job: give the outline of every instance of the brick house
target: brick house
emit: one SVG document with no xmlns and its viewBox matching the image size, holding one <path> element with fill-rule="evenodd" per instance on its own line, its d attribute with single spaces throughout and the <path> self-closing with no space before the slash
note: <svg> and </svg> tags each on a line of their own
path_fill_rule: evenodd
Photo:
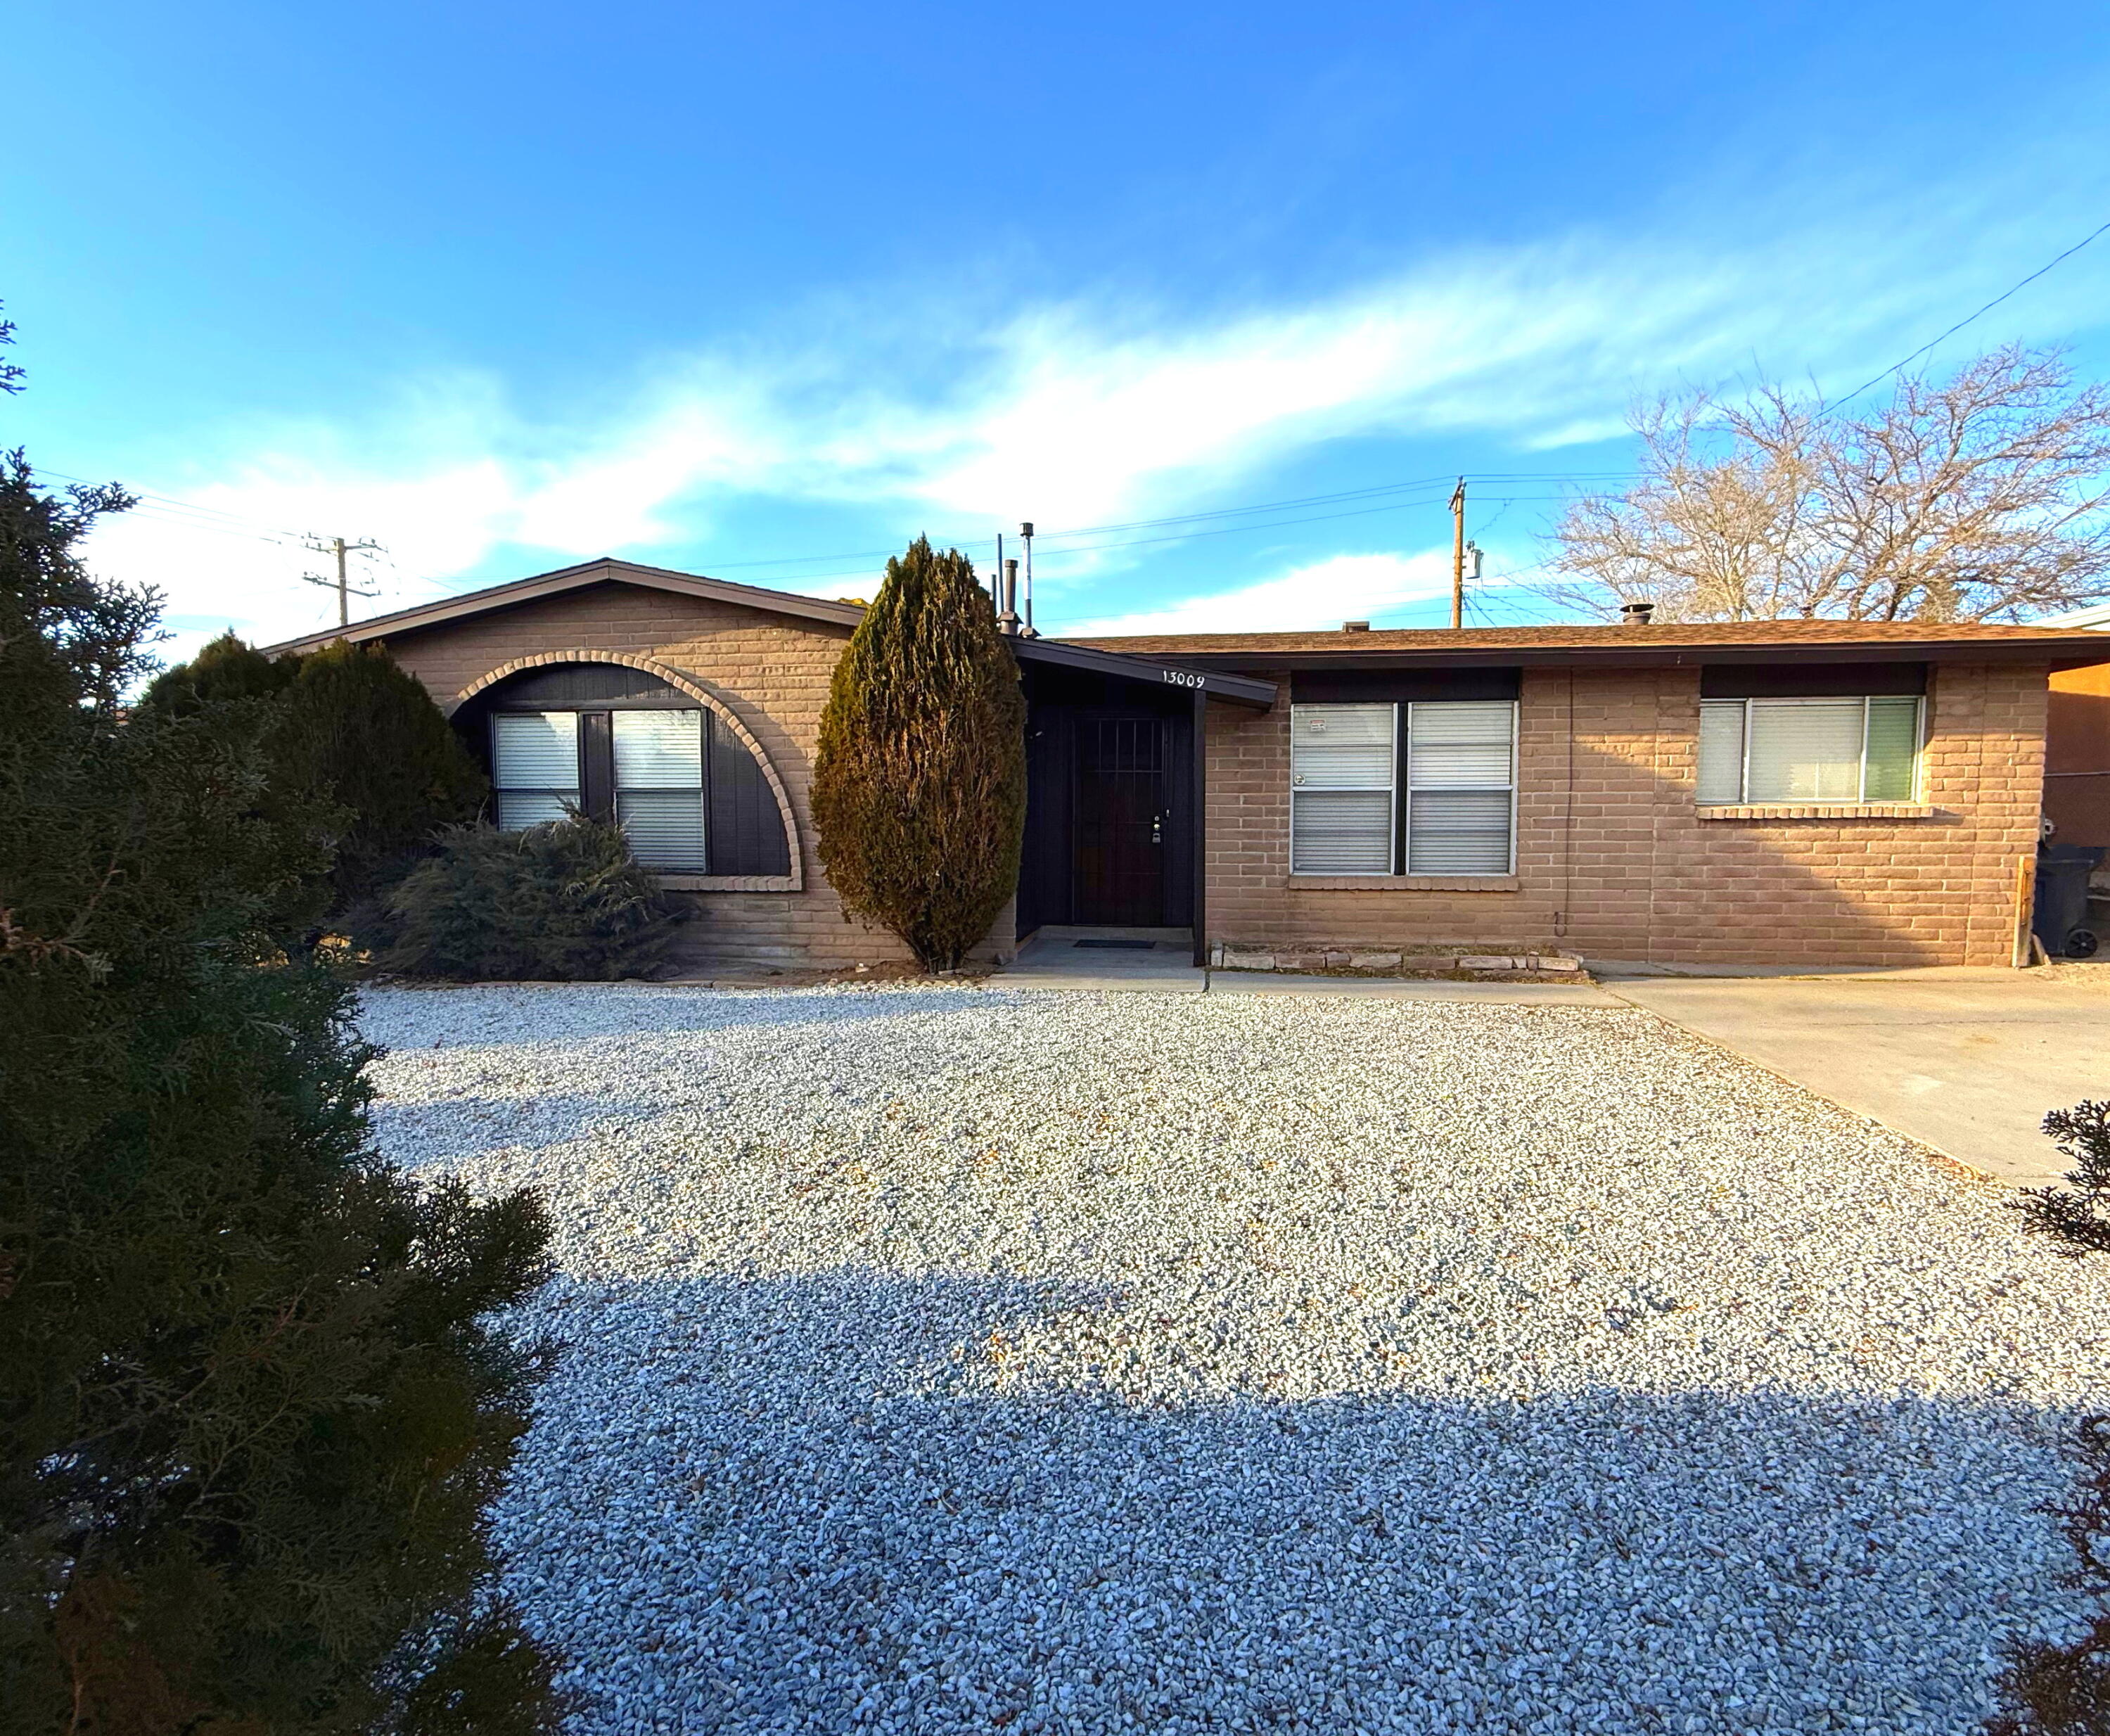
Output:
<svg viewBox="0 0 2110 1736">
<path fill-rule="evenodd" d="M 1227 635 L 1013 641 L 1029 702 L 1027 846 L 1017 895 L 981 950 L 998 959 L 1044 924 L 1153 929 L 1230 946 L 1559 950 L 1604 959 L 1700 963 L 2008 964 L 2018 928 L 2017 870 L 2034 857 L 2043 801 L 2047 684 L 2053 672 L 2101 661 L 2099 635 L 2027 628 L 1800 621 Z M 830 674 L 862 608 L 604 559 L 287 642 L 278 652 L 377 639 L 423 682 L 492 774 L 499 823 L 526 825 L 574 804 L 621 818 L 640 857 L 701 908 L 695 965 L 839 968 L 903 957 L 894 938 L 848 920 L 817 867 L 807 790 Z"/>
</svg>

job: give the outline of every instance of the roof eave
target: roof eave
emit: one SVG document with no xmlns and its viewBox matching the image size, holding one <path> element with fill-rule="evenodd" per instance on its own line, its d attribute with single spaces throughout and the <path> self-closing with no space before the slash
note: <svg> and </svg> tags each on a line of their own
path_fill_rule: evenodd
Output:
<svg viewBox="0 0 2110 1736">
<path fill-rule="evenodd" d="M 865 613 L 862 605 L 808 597 L 604 557 L 595 560 L 285 641 L 262 648 L 268 655 L 306 653 L 339 641 L 362 643 L 427 629 L 479 614 L 518 606 L 602 582 L 627 582 L 672 593 L 691 596 L 841 626 L 854 627 Z"/>
<path fill-rule="evenodd" d="M 1211 697 L 1265 711 L 1272 709 L 1277 700 L 1277 686 L 1272 682 L 1222 669 L 1193 668 L 1189 659 L 1157 659 L 1148 654 L 1113 652 L 1054 640 L 1020 637 L 1010 640 L 1015 654 L 1022 660 L 1044 663 L 1090 673 L 1206 692 Z"/>
<path fill-rule="evenodd" d="M 1661 646 L 1488 647 L 1460 650 L 1406 649 L 1360 650 L 1305 650 L 1216 651 L 1161 650 L 1113 654 L 1133 661 L 1153 659 L 1208 670 L 1387 669 L 1424 668 L 1700 666 L 1712 664 L 1929 662 L 1936 663 L 2046 663 L 2067 668 L 2110 661 L 2105 648 L 2088 645 L 2083 634 L 2040 641 L 1893 641 L 1815 645 L 1788 643 Z"/>
</svg>

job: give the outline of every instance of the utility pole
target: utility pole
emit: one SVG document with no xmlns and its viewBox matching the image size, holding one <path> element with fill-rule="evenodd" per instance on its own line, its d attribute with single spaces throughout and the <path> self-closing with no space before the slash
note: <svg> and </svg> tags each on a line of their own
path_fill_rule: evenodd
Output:
<svg viewBox="0 0 2110 1736">
<path fill-rule="evenodd" d="M 335 578 L 314 574 L 303 574 L 304 581 L 337 591 L 338 599 L 340 628 L 349 624 L 349 596 L 374 596 L 378 593 L 349 586 L 346 557 L 351 553 L 380 551 L 381 546 L 369 538 L 350 543 L 340 536 L 328 538 L 313 537 L 306 539 L 306 546 L 316 551 L 335 555 Z"/>
<path fill-rule="evenodd" d="M 1454 565 L 1451 625 L 1455 631 L 1463 627 L 1465 567 L 1465 510 L 1466 494 L 1466 479 L 1460 475 L 1450 503 L 1454 516 Z"/>
</svg>

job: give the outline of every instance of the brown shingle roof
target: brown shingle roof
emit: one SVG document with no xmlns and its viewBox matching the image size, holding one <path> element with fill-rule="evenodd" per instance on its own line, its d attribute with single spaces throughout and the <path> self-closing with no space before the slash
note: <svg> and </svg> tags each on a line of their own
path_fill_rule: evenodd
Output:
<svg viewBox="0 0 2110 1736">
<path fill-rule="evenodd" d="M 2028 642 L 2071 641 L 2079 636 L 2071 630 L 1997 624 L 1899 623 L 1827 619 L 1796 619 L 1745 622 L 1648 624 L 1563 624 L 1537 626 L 1227 634 L 1148 635 L 1080 637 L 1067 641 L 1119 651 L 1148 654 L 1270 651 L 1486 649 L 1558 649 L 1628 646 L 1656 647 L 1735 646 L 1861 645 L 2006 641 Z"/>
<path fill-rule="evenodd" d="M 1816 660 L 1922 659 L 1961 661 L 1974 657 L 2067 663 L 2110 661 L 2103 635 L 2085 631 L 1985 623 L 1945 624 L 1798 619 L 1728 623 L 1593 624 L 1228 634 L 1140 635 L 1082 637 L 1070 641 L 1125 655 L 1275 667 L 1386 663 L 1688 663 L 1714 660 L 1795 659 L 1799 653 Z"/>
</svg>

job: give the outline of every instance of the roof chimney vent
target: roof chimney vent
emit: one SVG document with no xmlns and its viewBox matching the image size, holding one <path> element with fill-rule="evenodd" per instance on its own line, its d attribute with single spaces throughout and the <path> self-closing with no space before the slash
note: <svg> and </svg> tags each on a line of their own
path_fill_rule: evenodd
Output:
<svg viewBox="0 0 2110 1736">
<path fill-rule="evenodd" d="M 1348 632 L 1367 632 L 1370 630 L 1370 623 L 1367 620 L 1349 620 L 1343 622 L 1341 630 Z"/>
<path fill-rule="evenodd" d="M 1650 624 L 1655 605 L 1651 601 L 1642 601 L 1627 602 L 1621 606 L 1620 614 L 1623 624 L 1637 626 Z"/>
</svg>

